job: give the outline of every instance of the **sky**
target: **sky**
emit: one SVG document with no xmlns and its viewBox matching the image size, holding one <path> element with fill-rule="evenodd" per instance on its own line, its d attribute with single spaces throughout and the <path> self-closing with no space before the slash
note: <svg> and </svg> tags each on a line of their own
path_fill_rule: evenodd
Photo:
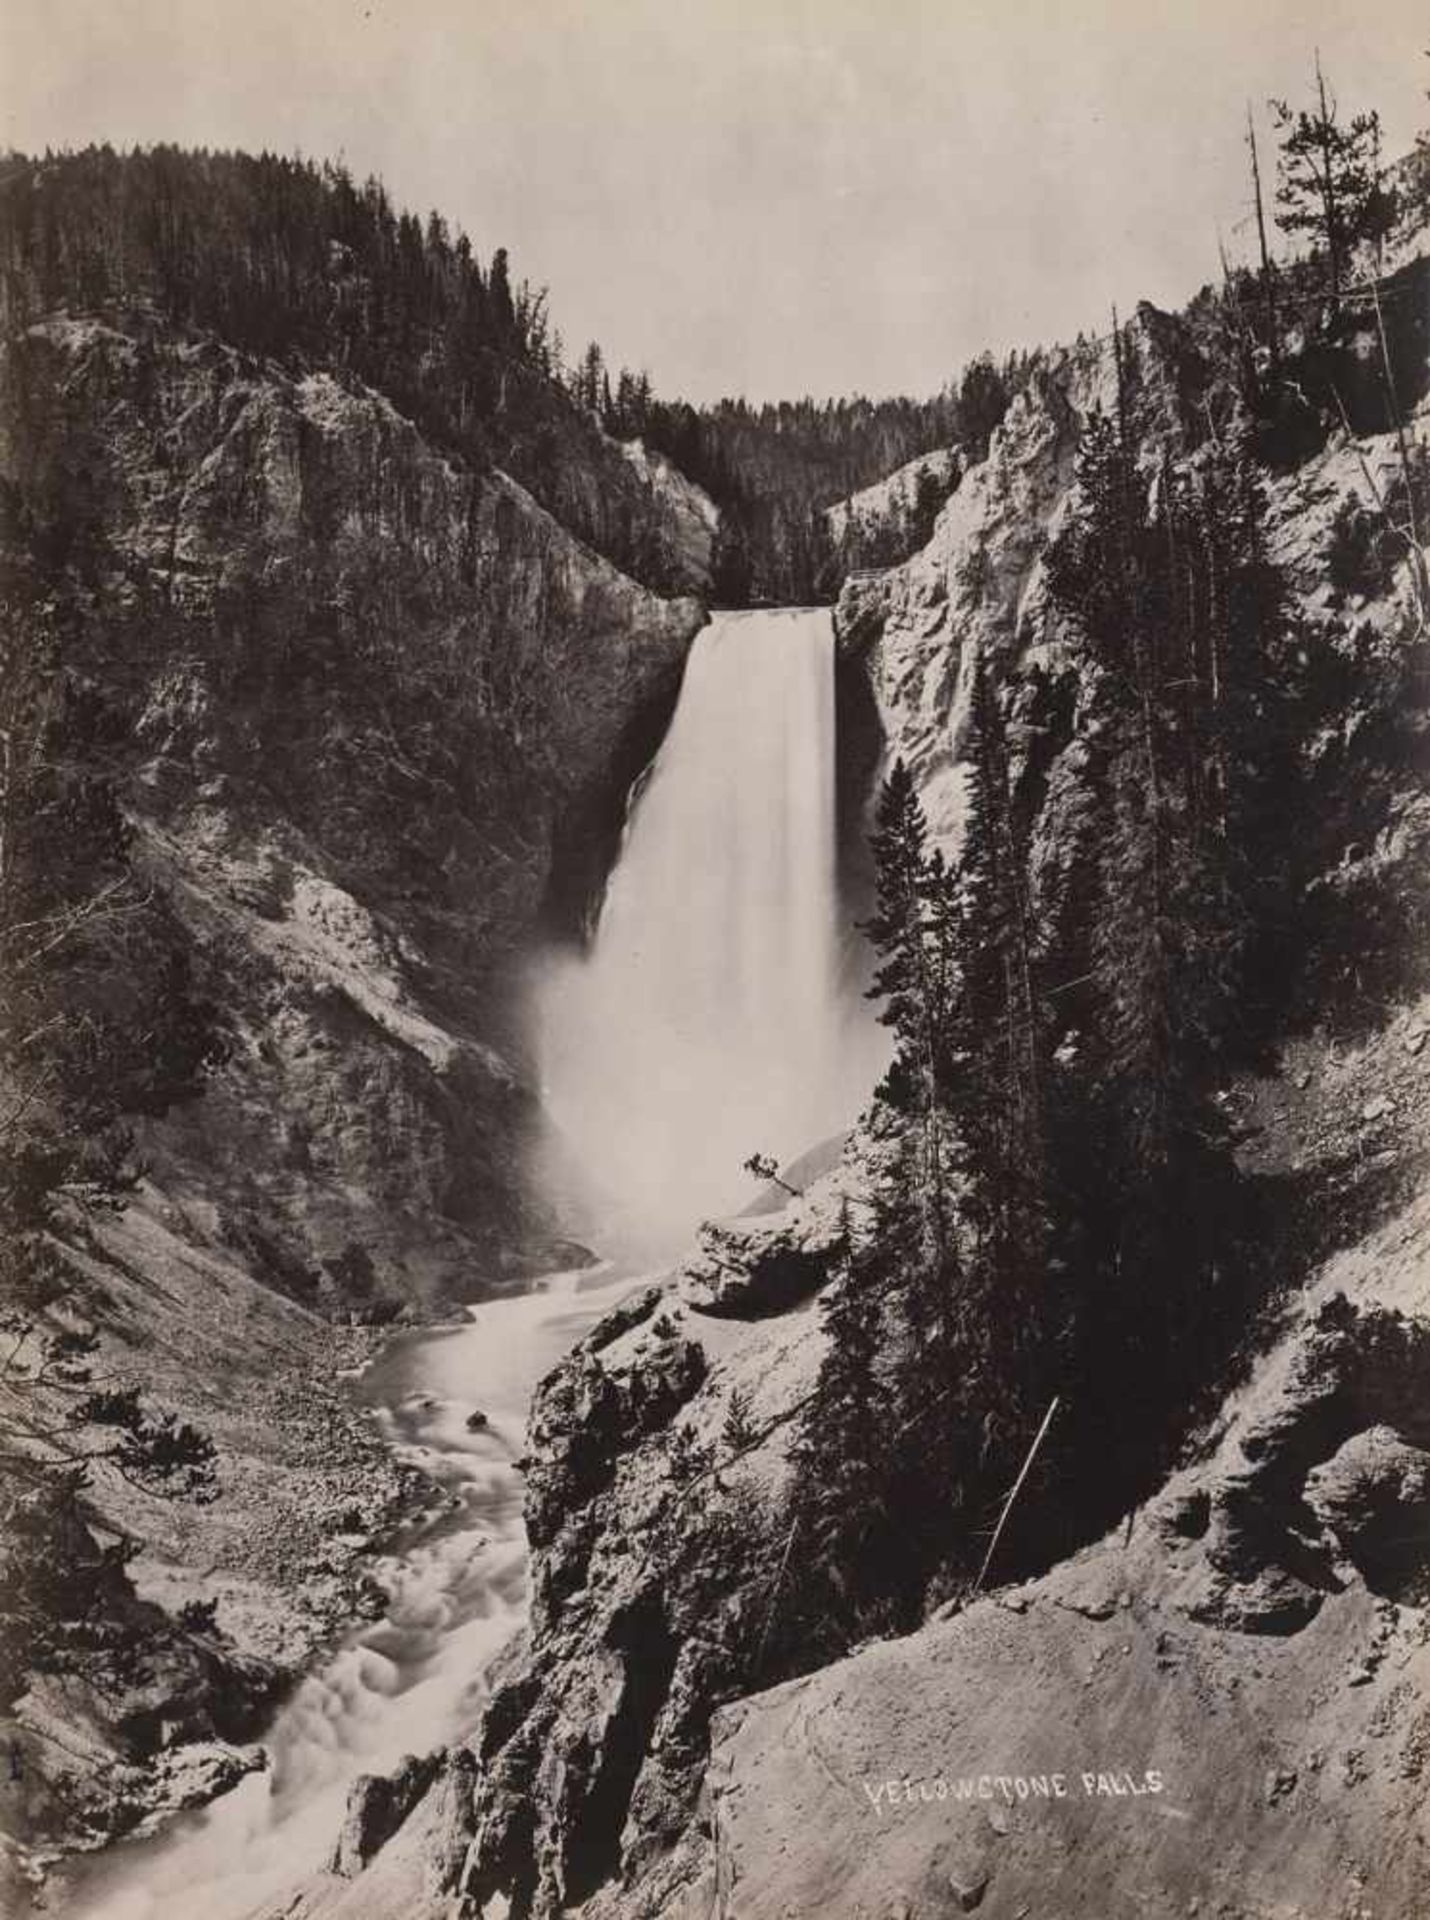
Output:
<svg viewBox="0 0 1430 1920">
<path fill-rule="evenodd" d="M 1421 0 L 0 0 L 0 146 L 28 151 L 105 140 L 118 146 L 162 140 L 343 158 L 355 175 L 380 174 L 397 202 L 464 226 L 481 258 L 506 244 L 516 274 L 546 287 L 571 360 L 593 336 L 613 363 L 647 368 L 659 392 L 693 399 L 935 391 L 970 357 L 1104 329 L 1111 304 L 1180 303 L 1217 272 L 1218 233 L 1234 259 L 1252 249 L 1243 118 L 1255 106 L 1270 169 L 1269 95 L 1306 99 L 1317 46 L 1345 112 L 1378 107 L 1392 154 L 1430 123 L 1430 19 Z"/>
</svg>

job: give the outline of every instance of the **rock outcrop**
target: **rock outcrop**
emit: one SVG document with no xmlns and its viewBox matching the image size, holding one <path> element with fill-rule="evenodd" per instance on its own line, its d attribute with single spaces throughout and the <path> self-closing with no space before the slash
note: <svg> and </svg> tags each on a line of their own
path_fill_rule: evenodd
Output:
<svg viewBox="0 0 1430 1920">
<path fill-rule="evenodd" d="M 1109 348 L 1101 342 L 1051 353 L 1013 400 L 984 461 L 967 472 L 939 516 L 928 544 L 903 565 L 846 583 L 835 615 L 845 681 L 862 683 L 846 700 L 856 712 L 869 792 L 897 757 L 913 771 L 934 838 L 951 853 L 959 847 L 966 799 L 962 766 L 975 660 L 981 660 L 1002 693 L 1014 779 L 1033 827 L 1029 855 L 1036 907 L 1050 908 L 1078 838 L 1087 760 L 1079 729 L 1080 686 L 1077 662 L 1048 600 L 1045 558 L 1075 499 L 1077 445 L 1093 410 L 1111 416 L 1118 404 Z M 1401 458 L 1395 433 L 1367 428 L 1354 438 L 1328 418 L 1328 408 L 1301 425 L 1313 438 L 1304 458 L 1265 475 L 1272 556 L 1286 573 L 1302 620 L 1327 674 L 1351 670 L 1361 694 L 1337 737 L 1303 743 L 1332 781 L 1347 781 L 1346 749 L 1374 696 L 1370 656 L 1393 647 L 1413 608 L 1413 585 L 1405 565 L 1383 564 L 1378 574 L 1347 585 L 1335 558 L 1345 516 L 1395 495 Z M 1228 405 L 1187 321 L 1142 304 L 1124 331 L 1124 402 L 1150 486 L 1163 457 L 1185 457 Z M 1413 335 L 1404 344 L 1406 400 L 1419 400 L 1413 427 L 1423 437 L 1430 419 L 1424 394 L 1430 366 L 1423 339 Z M 1422 300 L 1427 278 L 1424 261 L 1405 271 L 1404 298 Z M 1383 428 L 1383 401 L 1367 391 L 1357 411 Z M 1326 808 L 1332 834 L 1345 824 Z"/>
<path fill-rule="evenodd" d="M 330 1864 L 331 1873 L 351 1879 L 364 1870 L 370 1859 L 392 1839 L 441 1771 L 440 1755 L 410 1756 L 390 1775 L 361 1775 L 350 1788 L 343 1822 Z"/>
<path fill-rule="evenodd" d="M 94 677 L 132 731 L 123 786 L 150 870 L 175 899 L 236 1041 L 229 1065 L 197 1108 L 146 1141 L 158 1178 L 202 1185 L 215 1238 L 296 1298 L 369 1313 L 479 1290 L 511 1256 L 540 1261 L 547 1224 L 525 1198 L 520 1151 L 532 1110 L 512 1005 L 512 959 L 541 916 L 574 926 L 601 871 L 628 782 L 665 725 L 701 608 L 655 597 L 578 544 L 511 480 L 456 469 L 381 398 L 321 372 L 299 379 L 135 315 L 118 321 L 62 316 L 32 327 L 8 347 L 0 373 L 0 468 L 40 550 L 58 540 L 88 609 L 70 643 L 69 665 Z"/>
<path fill-rule="evenodd" d="M 715 1716 L 705 1817 L 712 1840 L 684 1914 L 827 1914 L 834 1920 L 901 1911 L 918 1920 L 971 1908 L 1000 1916 L 1048 1910 L 1122 1917 L 1189 1911 L 1304 1917 L 1371 1912 L 1408 1918 L 1422 1909 L 1429 1841 L 1422 1797 L 1430 1694 L 1423 1612 L 1430 1572 L 1423 1466 L 1430 1341 L 1430 1202 L 1423 1187 L 1408 1210 L 1324 1269 L 1297 1305 L 1285 1335 L 1232 1400 L 1200 1457 L 1109 1538 L 1048 1575 Z"/>
<path fill-rule="evenodd" d="M 785 1480 L 792 1423 L 811 1386 L 822 1348 L 815 1298 L 840 1229 L 841 1201 L 861 1180 L 859 1142 L 781 1210 L 739 1223 L 724 1246 L 757 1276 L 749 1298 L 734 1287 L 712 1298 L 709 1255 L 695 1254 L 667 1286 L 645 1286 L 601 1320 L 539 1388 L 529 1423 L 527 1526 L 534 1556 L 528 1643 L 511 1651 L 472 1749 L 471 1843 L 459 1868 L 415 1912 L 436 1914 L 456 1895 L 474 1912 L 499 1893 L 519 1910 L 551 1915 L 586 1900 L 594 1913 L 621 1911 L 612 1876 L 638 1882 L 632 1912 L 660 1914 L 703 1869 L 700 1802 L 712 1707 L 731 1693 L 765 1627 L 784 1540 L 771 1541 L 768 1516 Z M 388 1914 L 384 1852 L 363 1877 L 374 1920 Z M 790 1262 L 797 1263 L 802 1284 L 788 1294 L 768 1284 Z M 330 1890 L 312 1887 L 298 1912 L 326 1915 Z"/>
<path fill-rule="evenodd" d="M 656 521 L 660 528 L 662 549 L 675 557 L 677 577 L 689 582 L 694 590 L 705 592 L 711 588 L 720 515 L 709 495 L 692 481 L 665 455 L 639 438 L 618 443 L 631 468 L 662 509 Z"/>
<path fill-rule="evenodd" d="M 1387 1087 L 1410 1198 L 1312 1274 L 1286 1305 L 1277 1336 L 1231 1388 L 1166 1485 L 1104 1539 L 1035 1580 L 946 1605 L 922 1628 L 763 1693 L 734 1693 L 730 1648 L 760 1639 L 787 1543 L 761 1532 L 784 1479 L 788 1437 L 822 1350 L 814 1303 L 742 1317 L 704 1313 L 683 1297 L 691 1276 L 640 1292 L 590 1334 L 539 1395 L 532 1433 L 536 1589 L 528 1645 L 512 1649 L 480 1733 L 454 1756 L 466 1784 L 455 1847 L 450 1783 L 439 1784 L 337 1905 L 326 1882 L 309 1888 L 296 1914 L 430 1920 L 508 1896 L 516 1912 L 550 1917 L 575 1907 L 593 1920 L 860 1920 L 1055 1911 L 1129 1920 L 1153 1913 L 1220 1911 L 1252 1920 L 1419 1914 L 1429 1841 L 1420 1789 L 1430 1751 L 1424 1605 L 1430 1596 L 1430 1535 L 1423 1526 L 1430 1366 L 1430 1189 L 1422 1146 L 1430 1111 L 1424 1003 L 1358 1046 L 1301 1042 L 1273 1072 L 1236 1088 L 1236 1106 L 1283 1116 L 1247 1140 L 1256 1164 L 1308 1154 L 1326 1180 L 1374 1127 L 1359 1115 Z M 857 1159 L 746 1232 L 814 1252 L 826 1238 Z M 645 1417 L 636 1376 L 695 1338 L 705 1352 L 705 1379 L 668 1418 Z M 569 1415 L 596 1358 L 611 1383 L 586 1441 Z M 588 1470 L 596 1424 L 606 1437 L 598 1474 Z"/>
<path fill-rule="evenodd" d="M 825 509 L 825 519 L 831 542 L 845 569 L 861 570 L 901 563 L 926 543 L 935 516 L 957 485 L 968 461 L 961 448 L 947 447 L 920 454 L 884 478 Z"/>
<path fill-rule="evenodd" d="M 93 1850 L 119 1835 L 145 1835 L 174 1813 L 202 1805 L 268 1763 L 264 1751 L 251 1743 L 275 1706 L 288 1677 L 274 1662 L 240 1652 L 208 1619 L 170 1615 L 138 1592 L 125 1565 L 100 1538 L 101 1524 L 38 1488 L 10 1505 L 6 1538 L 0 1546 L 0 1620 L 5 1644 L 5 1707 L 0 1710 L 0 1734 L 9 1761 L 5 1834 L 38 1843 L 28 1859 L 32 1871 L 44 1858 Z M 36 1566 L 57 1568 L 87 1598 L 31 1656 L 36 1670 L 16 1675 L 12 1666 L 27 1628 L 24 1597 Z M 0 1845 L 0 1887 L 13 1911 L 7 1882 L 20 1863 Z M 23 1691 L 11 1717 L 10 1704 L 18 1685 Z"/>
<path fill-rule="evenodd" d="M 758 1604 L 770 1576 L 760 1522 L 766 1500 L 782 1478 L 791 1415 L 809 1386 L 819 1347 L 811 1308 L 749 1320 L 697 1314 L 675 1292 L 598 1327 L 544 1384 L 534 1404 L 530 1430 L 528 1525 L 534 1554 L 529 1659 L 495 1694 L 475 1750 L 480 1770 L 474 1839 L 459 1885 L 474 1911 L 496 1892 L 514 1900 L 518 1911 L 553 1914 L 601 1894 L 611 1877 L 651 1870 L 656 1891 L 672 1885 L 670 1852 L 695 1817 L 711 1706 L 729 1689 L 759 1619 Z M 727 1416 L 733 1395 L 741 1398 L 749 1433 L 732 1434 Z"/>
</svg>

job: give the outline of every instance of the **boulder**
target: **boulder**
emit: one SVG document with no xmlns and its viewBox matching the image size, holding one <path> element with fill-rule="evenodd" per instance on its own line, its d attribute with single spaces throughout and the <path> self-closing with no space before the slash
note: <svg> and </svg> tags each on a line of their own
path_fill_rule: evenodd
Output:
<svg viewBox="0 0 1430 1920">
<path fill-rule="evenodd" d="M 1430 1564 L 1430 1453 L 1409 1443 L 1393 1428 L 1379 1424 L 1351 1436 L 1332 1457 L 1307 1475 L 1306 1502 L 1323 1526 L 1328 1528 L 1370 1585 L 1400 1591 Z"/>
<path fill-rule="evenodd" d="M 361 1775 L 350 1786 L 343 1823 L 329 1865 L 329 1871 L 346 1878 L 355 1878 L 399 1828 L 436 1779 L 443 1761 L 440 1753 L 422 1757 L 406 1756 L 392 1775 Z"/>
<path fill-rule="evenodd" d="M 623 1334 L 651 1318 L 662 1300 L 662 1289 L 657 1286 L 648 1286 L 633 1294 L 600 1319 L 587 1335 L 582 1345 L 588 1353 L 598 1353 L 611 1344 Z"/>
</svg>

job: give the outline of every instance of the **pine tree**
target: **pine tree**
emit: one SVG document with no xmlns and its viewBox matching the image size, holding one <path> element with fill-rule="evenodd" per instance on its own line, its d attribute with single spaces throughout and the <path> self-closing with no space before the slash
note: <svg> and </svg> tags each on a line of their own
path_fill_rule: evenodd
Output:
<svg viewBox="0 0 1430 1920">
<path fill-rule="evenodd" d="M 495 328 L 498 339 L 511 342 L 516 336 L 516 308 L 511 285 L 508 253 L 506 247 L 498 247 L 493 256 L 488 278 L 488 295 Z"/>
<path fill-rule="evenodd" d="M 1260 275 L 1264 315 L 1263 328 L 1273 376 L 1279 364 L 1281 346 L 1276 303 L 1276 277 L 1268 246 L 1259 152 L 1251 104 L 1247 102 L 1247 137 L 1254 210 L 1259 249 Z"/>
<path fill-rule="evenodd" d="M 575 397 L 578 404 L 591 412 L 598 412 L 602 403 L 603 392 L 608 386 L 603 353 L 598 342 L 593 341 L 588 344 L 576 373 Z"/>
<path fill-rule="evenodd" d="M 1034 975 L 1023 849 L 1015 826 L 1002 717 L 980 656 L 974 666 L 967 751 L 970 793 L 956 892 L 959 970 L 948 1100 L 966 1171 L 961 1206 L 973 1229 L 974 1243 L 966 1257 L 967 1316 L 987 1340 L 985 1363 L 999 1386 L 985 1417 L 985 1441 L 998 1426 L 1011 1433 L 1026 1422 L 1039 1391 L 1037 1356 L 1049 1313 L 1040 1293 L 1046 1265 L 1047 1201 L 1041 1019 Z"/>
<path fill-rule="evenodd" d="M 893 766 L 878 799 L 871 848 L 876 880 L 876 906 L 862 928 L 879 959 L 868 996 L 881 1002 L 878 1018 L 894 1034 L 894 1055 L 877 1097 L 894 1111 L 908 1114 L 936 1107 L 935 1072 L 942 1008 L 929 947 L 926 914 L 929 873 L 927 826 L 910 771 L 901 757 Z"/>
<path fill-rule="evenodd" d="M 1043 1269 L 1045 1203 L 1038 1031 L 1020 850 L 1013 827 L 1001 726 L 982 674 L 975 675 L 970 808 L 962 858 L 955 869 L 927 845 L 926 823 L 906 767 L 896 766 L 880 802 L 874 842 L 878 911 L 868 930 L 882 961 L 873 983 L 895 1037 L 895 1059 L 879 1093 L 883 1162 L 874 1189 L 873 1247 L 891 1325 L 889 1377 L 900 1435 L 909 1437 L 897 1468 L 899 1511 L 918 1517 L 905 1553 L 907 1589 L 971 1550 L 969 1518 L 1030 1429 L 1041 1368 L 1036 1286 Z"/>
<path fill-rule="evenodd" d="M 1327 260 L 1332 303 L 1339 300 L 1352 252 L 1361 241 L 1382 238 L 1394 222 L 1395 206 L 1381 167 L 1379 114 L 1363 112 L 1343 123 L 1333 90 L 1327 85 L 1318 53 L 1315 66 L 1316 102 L 1312 110 L 1293 110 L 1284 100 L 1271 103 L 1282 133 L 1278 166 L 1277 223 L 1285 233 L 1310 236 L 1313 251 Z"/>
<path fill-rule="evenodd" d="M 880 960 L 868 993 L 883 1003 L 878 1018 L 894 1033 L 894 1056 L 875 1097 L 902 1125 L 897 1200 L 886 1207 L 884 1237 L 903 1239 L 902 1277 L 906 1315 L 918 1350 L 952 1350 L 951 1312 L 960 1256 L 954 1233 L 958 1181 L 964 1161 L 947 1106 L 959 988 L 959 944 L 962 931 L 956 879 L 939 851 L 927 847 L 927 824 L 908 767 L 898 759 L 881 793 L 871 844 L 876 880 L 876 911 L 863 928 Z"/>
<path fill-rule="evenodd" d="M 1040 1039 L 1025 872 L 1026 855 L 1015 825 L 1003 719 L 981 655 L 974 662 L 970 700 L 970 723 L 965 753 L 969 771 L 969 799 L 958 878 L 962 980 L 959 1011 L 976 1094 L 965 1099 L 966 1126 L 976 1141 L 974 1152 L 984 1164 L 998 1169 L 1003 1190 L 998 1206 L 1005 1216 L 1019 1212 L 1018 1191 L 1036 1190 L 1042 1182 Z M 1006 1219 L 995 1231 L 1005 1240 L 1013 1230 Z"/>
<path fill-rule="evenodd" d="M 846 1202 L 831 1262 L 835 1276 L 820 1301 L 825 1346 L 812 1394 L 803 1411 L 792 1456 L 796 1478 L 792 1518 L 802 1531 L 804 1556 L 819 1569 L 820 1576 L 853 1600 L 875 1569 L 869 1562 L 871 1544 L 886 1523 L 889 1488 L 889 1400 L 879 1369 L 885 1331 L 885 1303 L 877 1261 L 854 1247 Z"/>
<path fill-rule="evenodd" d="M 1090 423 L 1079 468 L 1081 505 L 1049 555 L 1050 588 L 1086 649 L 1101 820 L 1083 869 L 1081 911 L 1058 956 L 1058 972 L 1086 984 L 1075 1071 L 1057 1091 L 1059 1247 L 1075 1271 L 1082 1417 L 1113 1419 L 1111 1396 L 1134 1365 L 1151 1393 L 1177 1403 L 1176 1379 L 1205 1320 L 1207 1289 L 1201 1251 L 1227 1175 L 1208 1094 L 1221 1057 L 1241 1035 L 1248 936 L 1258 889 L 1272 883 L 1265 803 L 1275 754 L 1267 665 L 1278 619 L 1279 584 L 1264 555 L 1258 490 L 1244 449 L 1230 444 L 1151 474 L 1138 470 L 1131 446 L 1104 422 Z"/>
</svg>

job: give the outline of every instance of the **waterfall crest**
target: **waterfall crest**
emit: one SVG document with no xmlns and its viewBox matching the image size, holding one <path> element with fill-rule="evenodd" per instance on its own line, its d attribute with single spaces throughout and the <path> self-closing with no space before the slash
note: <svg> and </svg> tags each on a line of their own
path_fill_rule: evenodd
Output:
<svg viewBox="0 0 1430 1920">
<path fill-rule="evenodd" d="M 659 1249 L 689 1235 L 700 1218 L 738 1208 L 753 1190 L 741 1163 L 756 1150 L 788 1160 L 851 1122 L 877 1070 L 877 1034 L 866 1006 L 840 979 L 841 923 L 836 884 L 834 637 L 827 608 L 717 614 L 696 639 L 672 727 L 631 808 L 623 845 L 589 954 L 551 963 L 538 991 L 538 1040 L 547 1106 L 588 1188 L 602 1243 Z"/>
</svg>

